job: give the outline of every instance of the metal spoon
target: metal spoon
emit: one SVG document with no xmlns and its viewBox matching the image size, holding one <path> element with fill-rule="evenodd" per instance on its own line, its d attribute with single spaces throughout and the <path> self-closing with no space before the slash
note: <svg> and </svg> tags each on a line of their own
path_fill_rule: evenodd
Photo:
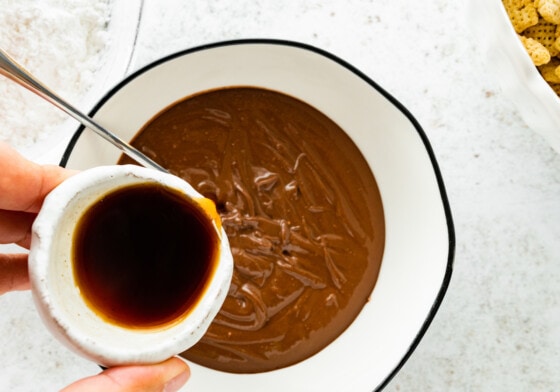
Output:
<svg viewBox="0 0 560 392">
<path fill-rule="evenodd" d="M 131 158 L 142 165 L 162 171 L 167 172 L 164 168 L 120 138 L 74 107 L 51 91 L 30 74 L 27 70 L 8 55 L 5 51 L 0 48 L 0 74 L 12 80 L 36 94 L 65 112 L 86 127 L 94 131 L 100 136 L 114 145 Z"/>
</svg>

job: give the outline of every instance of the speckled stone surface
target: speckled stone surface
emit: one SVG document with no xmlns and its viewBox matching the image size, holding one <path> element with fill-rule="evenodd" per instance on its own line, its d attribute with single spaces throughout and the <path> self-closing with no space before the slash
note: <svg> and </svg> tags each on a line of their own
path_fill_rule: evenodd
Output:
<svg viewBox="0 0 560 392">
<path fill-rule="evenodd" d="M 263 37 L 302 41 L 329 51 L 356 66 L 405 105 L 419 121 L 431 142 L 445 181 L 456 227 L 457 243 L 453 277 L 443 304 L 423 339 L 408 361 L 386 387 L 385 391 L 560 391 L 560 200 L 560 156 L 523 123 L 512 104 L 500 90 L 494 76 L 487 72 L 484 56 L 470 32 L 465 19 L 465 2 L 444 0 L 409 1 L 403 0 L 274 2 L 242 0 L 234 2 L 207 0 L 146 0 L 131 71 L 167 54 L 196 45 L 229 39 Z M 69 353 L 46 332 L 34 310 L 29 293 L 9 293 L 0 298 L 0 391 L 57 390 L 74 380 L 96 372 L 96 366 Z"/>
</svg>

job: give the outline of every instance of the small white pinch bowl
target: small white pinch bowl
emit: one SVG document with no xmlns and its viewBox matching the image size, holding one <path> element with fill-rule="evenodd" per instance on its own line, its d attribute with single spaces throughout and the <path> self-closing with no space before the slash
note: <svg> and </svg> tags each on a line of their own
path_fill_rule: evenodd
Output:
<svg viewBox="0 0 560 392">
<path fill-rule="evenodd" d="M 226 235 L 217 217 L 206 214 L 216 229 L 219 238 L 216 264 L 202 295 L 186 316 L 174 323 L 159 328 L 141 329 L 128 329 L 106 321 L 95 313 L 85 302 L 75 282 L 71 258 L 73 234 L 77 223 L 86 209 L 104 195 L 127 186 L 142 183 L 157 183 L 167 188 L 181 191 L 187 198 L 198 204 L 203 197 L 183 180 L 170 174 L 131 165 L 118 166 L 112 165 L 88 169 L 69 178 L 52 191 L 46 198 L 32 229 L 33 234 L 29 257 L 29 269 L 33 298 L 39 313 L 48 329 L 63 343 L 77 353 L 105 367 L 129 364 L 144 364 L 160 362 L 187 349 L 200 339 L 219 310 L 227 294 L 233 270 L 233 260 Z"/>
</svg>

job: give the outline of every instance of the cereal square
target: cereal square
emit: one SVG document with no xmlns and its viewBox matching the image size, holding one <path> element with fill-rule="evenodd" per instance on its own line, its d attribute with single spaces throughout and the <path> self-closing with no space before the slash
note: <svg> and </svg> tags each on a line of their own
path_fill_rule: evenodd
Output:
<svg viewBox="0 0 560 392">
<path fill-rule="evenodd" d="M 535 5 L 537 8 L 538 12 L 542 17 L 545 21 L 556 24 L 560 24 L 560 0 L 535 0 Z"/>
<path fill-rule="evenodd" d="M 551 60 L 551 56 L 549 51 L 540 43 L 532 38 L 528 38 L 523 36 L 519 36 L 521 41 L 531 58 L 533 62 L 536 66 L 539 66 L 547 63 Z"/>
<path fill-rule="evenodd" d="M 521 33 L 527 28 L 537 24 L 539 18 L 537 10 L 535 6 L 535 0 L 503 0 L 504 6 L 513 26 L 517 33 Z"/>
<path fill-rule="evenodd" d="M 546 21 L 542 18 L 537 24 L 528 28 L 523 32 L 523 36 L 534 39 L 540 43 L 549 51 L 551 56 L 555 56 L 559 54 L 559 49 L 555 46 L 557 37 L 556 38 L 557 25 Z"/>
</svg>

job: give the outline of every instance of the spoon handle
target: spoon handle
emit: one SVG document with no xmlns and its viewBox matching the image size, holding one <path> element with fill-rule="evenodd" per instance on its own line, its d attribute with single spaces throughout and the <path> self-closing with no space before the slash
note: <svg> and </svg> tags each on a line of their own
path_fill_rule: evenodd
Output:
<svg viewBox="0 0 560 392">
<path fill-rule="evenodd" d="M 0 48 L 0 74 L 8 78 L 26 88 L 62 110 L 86 127 L 94 131 L 100 136 L 114 145 L 131 158 L 144 166 L 167 172 L 164 168 L 120 138 L 100 125 L 91 118 L 81 112 L 47 88 L 31 75 L 24 67 L 20 65 L 8 55 L 5 51 Z"/>
</svg>

